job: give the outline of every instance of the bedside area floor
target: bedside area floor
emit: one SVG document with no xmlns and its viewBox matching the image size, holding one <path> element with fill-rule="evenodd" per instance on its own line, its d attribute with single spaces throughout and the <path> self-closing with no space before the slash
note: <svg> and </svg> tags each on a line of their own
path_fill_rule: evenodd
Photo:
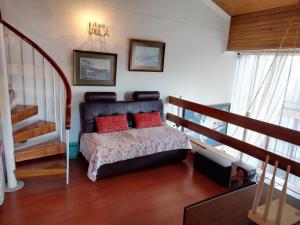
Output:
<svg viewBox="0 0 300 225">
<path fill-rule="evenodd" d="M 190 155 L 187 160 L 182 163 L 173 164 L 99 180 L 94 183 L 89 180 L 86 174 L 88 163 L 81 157 L 70 162 L 70 184 L 65 186 L 64 179 L 54 179 L 32 180 L 25 181 L 25 187 L 16 193 L 6 193 L 4 205 L 0 207 L 0 225 L 92 225 L 96 224 L 107 225 L 181 225 L 183 222 L 183 211 L 185 206 L 210 197 L 226 191 L 227 189 L 218 185 L 208 178 L 200 173 L 193 170 L 192 159 Z"/>
</svg>

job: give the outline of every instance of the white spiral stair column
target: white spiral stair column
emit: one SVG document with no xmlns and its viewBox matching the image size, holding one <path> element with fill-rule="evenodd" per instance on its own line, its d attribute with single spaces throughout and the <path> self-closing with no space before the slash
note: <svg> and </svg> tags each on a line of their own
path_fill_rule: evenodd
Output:
<svg viewBox="0 0 300 225">
<path fill-rule="evenodd" d="M 9 94 L 8 79 L 7 64 L 5 52 L 4 32 L 1 17 L 0 20 L 0 108 L 1 118 L 2 130 L 4 149 L 7 178 L 8 187 L 7 191 L 14 191 L 20 188 L 16 179 L 14 172 L 16 168 L 15 164 L 14 151 L 14 142 L 12 134 L 13 130 L 12 129 L 11 115 L 10 106 Z"/>
</svg>

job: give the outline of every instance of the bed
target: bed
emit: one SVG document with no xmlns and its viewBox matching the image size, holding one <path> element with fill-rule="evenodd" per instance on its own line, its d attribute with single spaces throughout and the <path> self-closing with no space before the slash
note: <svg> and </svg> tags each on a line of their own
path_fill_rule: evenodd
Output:
<svg viewBox="0 0 300 225">
<path fill-rule="evenodd" d="M 165 164 L 182 161 L 186 158 L 188 151 L 191 147 L 188 137 L 184 134 L 175 129 L 164 124 L 164 126 L 139 129 L 135 129 L 133 114 L 137 113 L 160 112 L 161 118 L 164 116 L 163 103 L 159 98 L 159 92 L 137 92 L 133 93 L 134 101 L 116 101 L 116 93 L 101 93 L 85 93 L 85 102 L 80 105 L 82 128 L 80 142 L 80 151 L 89 163 L 88 176 L 92 181 L 102 178 L 112 176 Z M 98 116 L 120 115 L 126 114 L 130 130 L 101 134 L 97 134 L 95 119 Z"/>
</svg>

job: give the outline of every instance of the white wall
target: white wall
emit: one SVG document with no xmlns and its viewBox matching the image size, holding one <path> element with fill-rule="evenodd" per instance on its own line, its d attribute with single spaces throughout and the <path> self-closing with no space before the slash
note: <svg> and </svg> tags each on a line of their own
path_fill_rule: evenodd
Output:
<svg viewBox="0 0 300 225">
<path fill-rule="evenodd" d="M 87 91 L 116 91 L 120 100 L 124 99 L 125 93 L 137 90 L 159 90 L 164 100 L 168 95 L 181 96 L 186 99 L 206 104 L 229 102 L 233 87 L 233 79 L 235 71 L 236 57 L 232 55 L 224 55 L 227 39 L 230 21 L 217 13 L 201 0 L 83 0 L 2 0 L 2 8 L 3 18 L 37 42 L 54 58 L 63 69 L 72 83 L 72 53 L 74 49 L 107 51 L 118 54 L 117 87 L 72 87 L 73 101 L 71 141 L 77 141 L 80 128 L 78 104 L 82 101 L 83 93 Z M 128 62 L 129 38 L 152 39 L 166 42 L 165 69 L 164 73 L 129 72 L 127 68 Z M 95 20 L 109 24 L 111 35 L 105 46 L 95 49 L 91 48 L 92 43 L 88 42 L 87 29 L 88 22 Z M 171 111 L 174 107 L 167 107 Z"/>
</svg>

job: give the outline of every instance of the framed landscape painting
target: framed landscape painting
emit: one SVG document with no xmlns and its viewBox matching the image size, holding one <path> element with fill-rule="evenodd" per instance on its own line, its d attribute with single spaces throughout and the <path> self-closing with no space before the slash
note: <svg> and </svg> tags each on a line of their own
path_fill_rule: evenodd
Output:
<svg viewBox="0 0 300 225">
<path fill-rule="evenodd" d="M 74 85 L 79 86 L 115 86 L 116 84 L 117 57 L 117 54 L 106 53 L 98 52 L 92 52 L 88 51 L 74 50 L 74 74 L 73 81 Z"/>
<path fill-rule="evenodd" d="M 145 40 L 131 39 L 130 42 L 129 66 L 129 71 L 133 71 L 156 72 L 163 72 L 164 66 L 165 43 L 156 41 L 149 41 Z"/>
<path fill-rule="evenodd" d="M 184 113 L 183 117 L 188 120 L 219 132 L 223 134 L 227 134 L 228 124 L 227 122 L 221 121 L 211 117 L 204 115 L 188 110 L 184 110 Z M 221 145 L 220 143 L 203 135 L 197 133 L 185 128 L 184 131 L 185 133 L 194 138 L 199 140 L 204 143 L 208 144 L 212 146 L 216 146 Z M 226 103 L 224 104 L 210 105 L 210 108 L 211 107 L 222 110 L 228 112 L 230 112 L 230 108 L 231 104 L 230 103 Z"/>
</svg>

